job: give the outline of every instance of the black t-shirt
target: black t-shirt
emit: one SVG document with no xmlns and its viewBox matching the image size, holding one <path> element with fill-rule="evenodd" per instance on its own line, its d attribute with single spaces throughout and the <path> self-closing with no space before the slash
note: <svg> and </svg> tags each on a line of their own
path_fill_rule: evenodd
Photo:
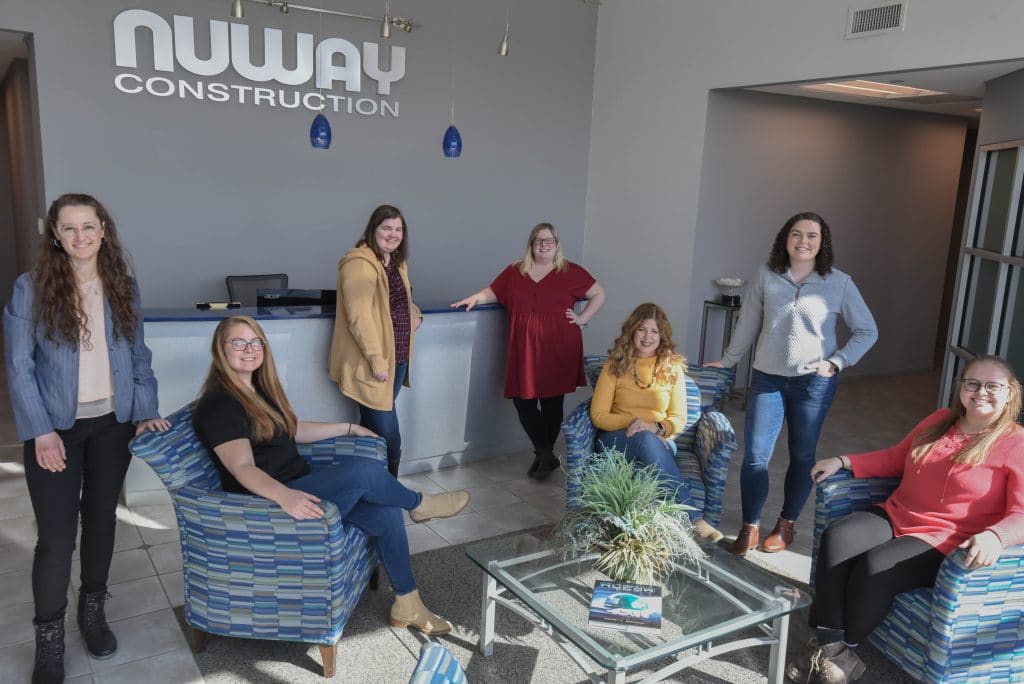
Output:
<svg viewBox="0 0 1024 684">
<path fill-rule="evenodd" d="M 229 492 L 248 493 L 247 489 L 234 478 L 214 451 L 216 446 L 238 439 L 252 439 L 251 422 L 241 402 L 222 387 L 218 387 L 200 398 L 194 411 L 193 424 L 198 438 L 210 453 L 219 472 L 224 491 Z M 256 466 L 278 481 L 287 482 L 310 473 L 310 467 L 298 453 L 294 439 L 278 430 L 269 442 L 261 443 L 252 442 L 254 461 Z"/>
</svg>

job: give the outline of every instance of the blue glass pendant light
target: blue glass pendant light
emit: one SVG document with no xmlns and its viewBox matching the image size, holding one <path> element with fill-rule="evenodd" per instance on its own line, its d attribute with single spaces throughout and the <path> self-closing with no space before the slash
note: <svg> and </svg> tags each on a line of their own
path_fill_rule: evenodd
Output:
<svg viewBox="0 0 1024 684">
<path fill-rule="evenodd" d="M 456 158 L 461 155 L 462 147 L 462 140 L 461 135 L 453 122 L 446 130 L 443 137 L 442 145 L 444 156 L 448 158 Z"/>
<path fill-rule="evenodd" d="M 332 139 L 332 133 L 330 124 L 324 113 L 319 113 L 314 119 L 310 129 L 310 140 L 311 144 L 314 149 L 329 149 Z"/>
</svg>

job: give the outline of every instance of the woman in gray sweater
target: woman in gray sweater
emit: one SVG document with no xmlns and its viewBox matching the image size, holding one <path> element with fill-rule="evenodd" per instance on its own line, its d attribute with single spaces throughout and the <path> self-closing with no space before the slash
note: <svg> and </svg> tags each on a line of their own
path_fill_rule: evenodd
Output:
<svg viewBox="0 0 1024 684">
<path fill-rule="evenodd" d="M 784 504 L 777 524 L 761 545 L 763 551 L 774 552 L 787 548 L 795 534 L 795 522 L 810 493 L 813 484 L 810 476 L 820 432 L 836 391 L 836 374 L 857 362 L 877 340 L 877 328 L 872 315 L 850 276 L 832 267 L 833 257 L 829 226 L 818 214 L 806 212 L 793 215 L 777 234 L 767 264 L 761 267 L 746 296 L 735 335 L 721 360 L 707 365 L 732 368 L 755 342 L 745 424 L 745 452 L 741 472 L 741 495 L 743 526 L 729 550 L 741 556 L 760 542 L 760 517 L 769 489 L 768 465 L 784 420 L 788 427 L 789 464 L 785 480 Z M 841 348 L 836 341 L 836 322 L 841 315 L 853 335 Z"/>
</svg>

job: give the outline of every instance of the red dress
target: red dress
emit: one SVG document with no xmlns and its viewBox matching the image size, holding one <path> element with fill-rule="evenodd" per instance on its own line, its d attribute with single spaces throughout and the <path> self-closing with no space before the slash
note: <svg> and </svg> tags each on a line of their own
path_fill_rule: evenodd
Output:
<svg viewBox="0 0 1024 684">
<path fill-rule="evenodd" d="M 569 262 L 563 271 L 553 270 L 536 283 L 528 275 L 520 273 L 518 264 L 509 265 L 489 286 L 507 311 L 509 329 L 506 376 L 504 396 L 509 398 L 533 399 L 567 394 L 586 384 L 583 362 L 582 330 L 566 318 L 565 312 L 581 300 L 596 281 L 586 270 Z"/>
</svg>

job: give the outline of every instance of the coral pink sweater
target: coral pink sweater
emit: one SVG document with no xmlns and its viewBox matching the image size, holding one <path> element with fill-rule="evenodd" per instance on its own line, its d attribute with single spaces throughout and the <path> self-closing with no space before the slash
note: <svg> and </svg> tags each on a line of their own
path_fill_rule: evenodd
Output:
<svg viewBox="0 0 1024 684">
<path fill-rule="evenodd" d="M 947 555 L 966 539 L 984 530 L 993 530 L 1005 547 L 1024 543 L 1024 429 L 1018 427 L 1014 433 L 998 440 L 983 463 L 974 467 L 953 463 L 950 458 L 968 439 L 955 425 L 940 437 L 920 462 L 914 462 L 911 455 L 912 440 L 925 429 L 947 417 L 950 409 L 941 409 L 927 417 L 899 443 L 886 449 L 849 456 L 854 476 L 858 478 L 877 477 L 902 477 L 899 486 L 882 506 L 890 518 L 897 536 L 910 535 L 920 538 Z"/>
</svg>

